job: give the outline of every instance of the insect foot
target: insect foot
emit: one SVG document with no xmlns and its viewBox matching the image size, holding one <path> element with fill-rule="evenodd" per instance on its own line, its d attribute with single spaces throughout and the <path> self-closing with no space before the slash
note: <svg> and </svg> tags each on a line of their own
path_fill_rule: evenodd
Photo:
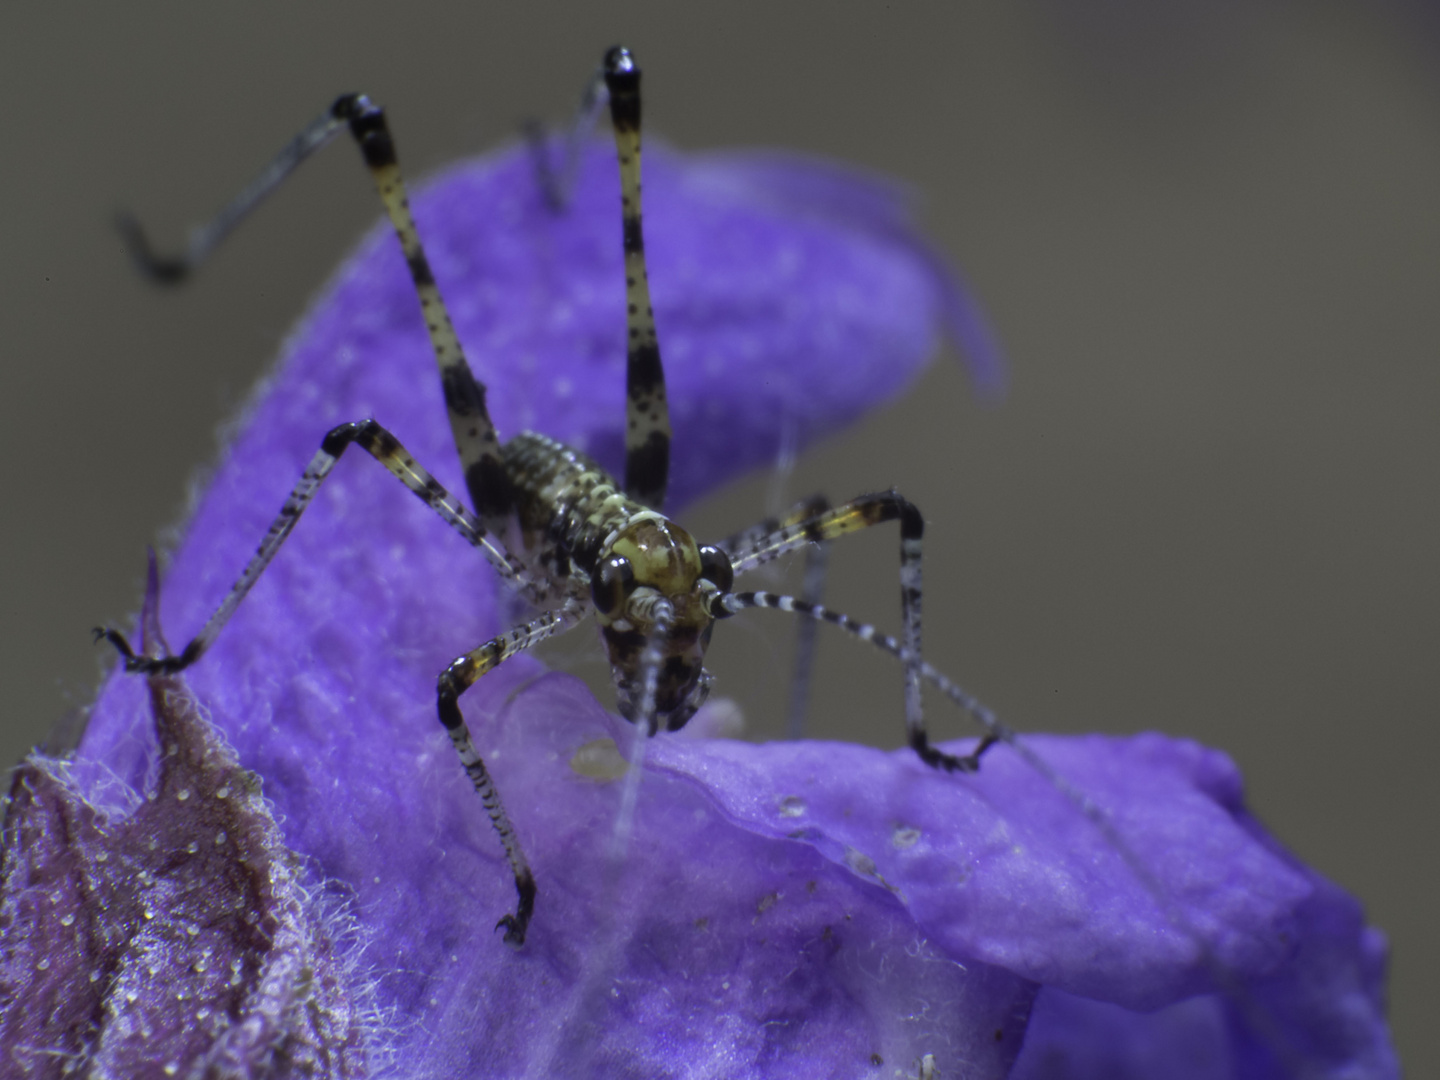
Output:
<svg viewBox="0 0 1440 1080">
<path fill-rule="evenodd" d="M 200 649 L 189 647 L 180 655 L 152 657 L 138 654 L 133 650 L 125 636 L 118 631 L 107 627 L 95 627 L 92 631 L 95 641 L 107 640 L 122 656 L 126 672 L 148 675 L 165 675 L 174 674 L 186 668 L 198 658 Z"/>
</svg>

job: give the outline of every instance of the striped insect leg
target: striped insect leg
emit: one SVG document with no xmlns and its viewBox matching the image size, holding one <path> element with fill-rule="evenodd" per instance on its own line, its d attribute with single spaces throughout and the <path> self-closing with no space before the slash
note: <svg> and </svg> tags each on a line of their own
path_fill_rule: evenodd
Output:
<svg viewBox="0 0 1440 1080">
<path fill-rule="evenodd" d="M 362 94 L 341 95 L 330 108 L 295 137 L 240 194 L 206 225 L 193 231 L 185 254 L 167 259 L 154 255 L 138 223 L 124 215 L 117 221 L 133 257 L 144 272 L 160 281 L 173 282 L 186 278 L 238 223 L 282 183 L 299 164 L 330 141 L 341 128 L 347 125 L 358 144 L 404 252 L 439 369 L 447 412 L 473 504 L 480 517 L 494 532 L 514 506 L 514 489 L 500 456 L 498 437 L 486 405 L 486 390 L 470 369 L 431 270 L 410 211 L 407 194 L 384 112 Z"/>
<path fill-rule="evenodd" d="M 127 671 L 149 674 L 170 674 L 188 667 L 207 651 L 286 540 L 347 447 L 353 442 L 367 451 L 483 554 L 507 582 L 522 592 L 532 587 L 522 567 L 490 540 L 481 522 L 415 461 L 394 436 L 372 420 L 340 425 L 329 432 L 275 518 L 254 554 L 227 595 L 199 633 L 177 655 L 155 658 L 136 655 L 122 634 L 110 628 L 96 628 L 96 637 L 108 639 L 125 657 Z"/>
<path fill-rule="evenodd" d="M 731 562 L 738 575 L 806 545 L 823 543 L 888 521 L 899 520 L 901 534 L 901 586 L 902 648 L 898 655 L 905 667 L 905 717 L 910 744 L 922 758 L 933 764 L 943 764 L 942 755 L 930 747 L 924 726 L 921 688 L 922 563 L 924 520 L 918 509 L 893 490 L 858 497 L 838 507 L 796 521 L 782 522 L 778 528 L 763 537 L 750 537 L 749 547 L 735 552 Z M 822 609 L 808 599 L 787 610 Z"/>
<path fill-rule="evenodd" d="M 335 116 L 347 122 L 362 152 L 403 251 L 409 269 L 438 366 L 451 429 L 473 505 L 481 520 L 495 532 L 514 507 L 516 491 L 501 458 L 499 439 L 487 410 L 485 386 L 475 377 L 467 361 L 431 269 L 412 216 L 393 141 L 383 111 L 362 95 L 350 94 L 339 98 L 332 108 Z"/>
<path fill-rule="evenodd" d="M 574 626 L 585 616 L 585 610 L 580 604 L 569 604 L 512 629 L 456 659 L 438 678 L 437 709 L 442 722 L 501 842 L 514 876 L 518 899 L 516 913 L 502 916 L 495 928 L 505 928 L 505 943 L 515 948 L 523 944 L 534 907 L 537 886 L 515 830 L 462 715 L 457 699 L 475 682 L 506 659 Z"/>
<path fill-rule="evenodd" d="M 627 495 L 653 509 L 662 509 L 668 478 L 671 431 L 663 370 L 648 285 L 641 208 L 640 72 L 628 50 L 617 46 L 605 55 L 604 70 L 621 174 L 622 222 L 627 310 L 627 403 L 624 490 Z"/>
<path fill-rule="evenodd" d="M 728 615 L 752 608 L 773 609 L 797 614 L 808 620 L 825 622 L 896 657 L 908 669 L 917 669 L 922 678 L 932 683 L 978 721 L 987 732 L 973 752 L 964 756 L 951 755 L 930 746 L 923 725 L 909 727 L 909 743 L 926 764 L 949 771 L 972 772 L 978 770 L 980 758 L 995 742 L 1013 743 L 1013 735 L 996 720 L 991 712 L 955 683 L 893 637 L 879 632 L 873 625 L 861 623 L 842 613 L 787 595 L 756 591 L 729 594 L 718 601 Z"/>
</svg>

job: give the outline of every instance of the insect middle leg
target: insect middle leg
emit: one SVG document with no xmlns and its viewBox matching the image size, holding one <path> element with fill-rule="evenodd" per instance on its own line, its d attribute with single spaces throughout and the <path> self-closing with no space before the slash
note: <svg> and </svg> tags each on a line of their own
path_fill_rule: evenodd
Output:
<svg viewBox="0 0 1440 1080">
<path fill-rule="evenodd" d="M 203 655 L 277 552 L 348 442 L 358 441 L 483 552 L 505 580 L 534 601 L 549 595 L 553 583 L 530 577 L 522 565 L 486 534 L 500 536 L 517 515 L 519 494 L 486 405 L 486 389 L 469 368 L 416 229 L 384 112 L 361 94 L 345 94 L 309 126 L 207 226 L 193 234 L 189 250 L 180 259 L 157 259 L 133 222 L 123 227 L 139 263 L 159 280 L 176 281 L 188 275 L 234 227 L 303 161 L 346 127 L 357 142 L 403 252 L 438 367 L 448 418 L 475 514 L 470 514 L 372 420 L 340 427 L 330 433 L 232 590 L 196 637 L 176 657 L 138 657 L 118 631 L 98 630 L 125 655 L 127 670 L 150 673 L 182 670 Z M 652 507 L 662 503 L 668 476 L 670 430 L 663 375 L 650 302 L 640 212 L 639 72 L 627 50 L 615 47 L 606 54 L 603 70 L 621 163 L 624 254 L 627 282 L 628 325 L 626 493 Z M 464 732 L 457 696 L 485 667 L 574 621 L 578 608 L 569 604 L 557 615 L 540 619 L 462 659 L 442 676 L 439 710 L 448 730 Z M 467 733 L 455 744 L 505 844 L 522 898 L 518 914 L 503 923 L 513 944 L 523 939 L 535 888 L 494 789 Z M 646 666 L 645 712 L 653 714 L 658 661 L 651 655 Z"/>
<path fill-rule="evenodd" d="M 898 642 L 877 632 L 873 626 L 856 622 L 813 601 L 763 592 L 732 593 L 724 598 L 723 604 L 731 613 L 751 607 L 767 607 L 794 612 L 817 620 L 830 622 L 895 654 L 905 667 L 905 718 L 909 745 L 928 765 L 953 771 L 974 771 L 981 755 L 996 739 L 989 734 L 972 754 L 960 758 L 931 747 L 923 720 L 921 681 L 928 675 L 921 651 L 923 518 L 916 507 L 894 490 L 857 497 L 838 507 L 795 520 L 786 520 L 762 536 L 750 529 L 731 539 L 735 546 L 727 549 L 737 576 L 808 544 L 824 543 L 887 521 L 899 520 L 901 535 L 901 596 L 902 636 Z"/>
</svg>

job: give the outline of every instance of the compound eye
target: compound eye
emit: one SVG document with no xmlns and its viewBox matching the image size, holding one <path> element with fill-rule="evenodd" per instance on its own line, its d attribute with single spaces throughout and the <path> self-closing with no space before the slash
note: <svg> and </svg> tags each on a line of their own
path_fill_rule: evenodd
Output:
<svg viewBox="0 0 1440 1080">
<path fill-rule="evenodd" d="M 701 565 L 701 577 L 715 584 L 720 591 L 727 594 L 731 591 L 734 581 L 734 573 L 729 559 L 725 552 L 712 545 L 705 545 L 699 549 Z"/>
<path fill-rule="evenodd" d="M 592 601 L 598 613 L 607 615 L 619 609 L 635 587 L 635 576 L 630 561 L 622 556 L 613 556 L 603 564 L 592 580 Z"/>
</svg>

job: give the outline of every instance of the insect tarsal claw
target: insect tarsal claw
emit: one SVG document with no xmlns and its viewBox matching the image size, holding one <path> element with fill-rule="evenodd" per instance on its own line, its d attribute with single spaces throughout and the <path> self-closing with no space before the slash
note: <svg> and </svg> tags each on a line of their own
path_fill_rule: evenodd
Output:
<svg viewBox="0 0 1440 1080">
<path fill-rule="evenodd" d="M 515 916 L 508 914 L 500 919 L 495 926 L 495 930 L 505 929 L 504 941 L 507 946 L 517 949 L 523 946 L 525 940 L 526 928 Z"/>
</svg>

